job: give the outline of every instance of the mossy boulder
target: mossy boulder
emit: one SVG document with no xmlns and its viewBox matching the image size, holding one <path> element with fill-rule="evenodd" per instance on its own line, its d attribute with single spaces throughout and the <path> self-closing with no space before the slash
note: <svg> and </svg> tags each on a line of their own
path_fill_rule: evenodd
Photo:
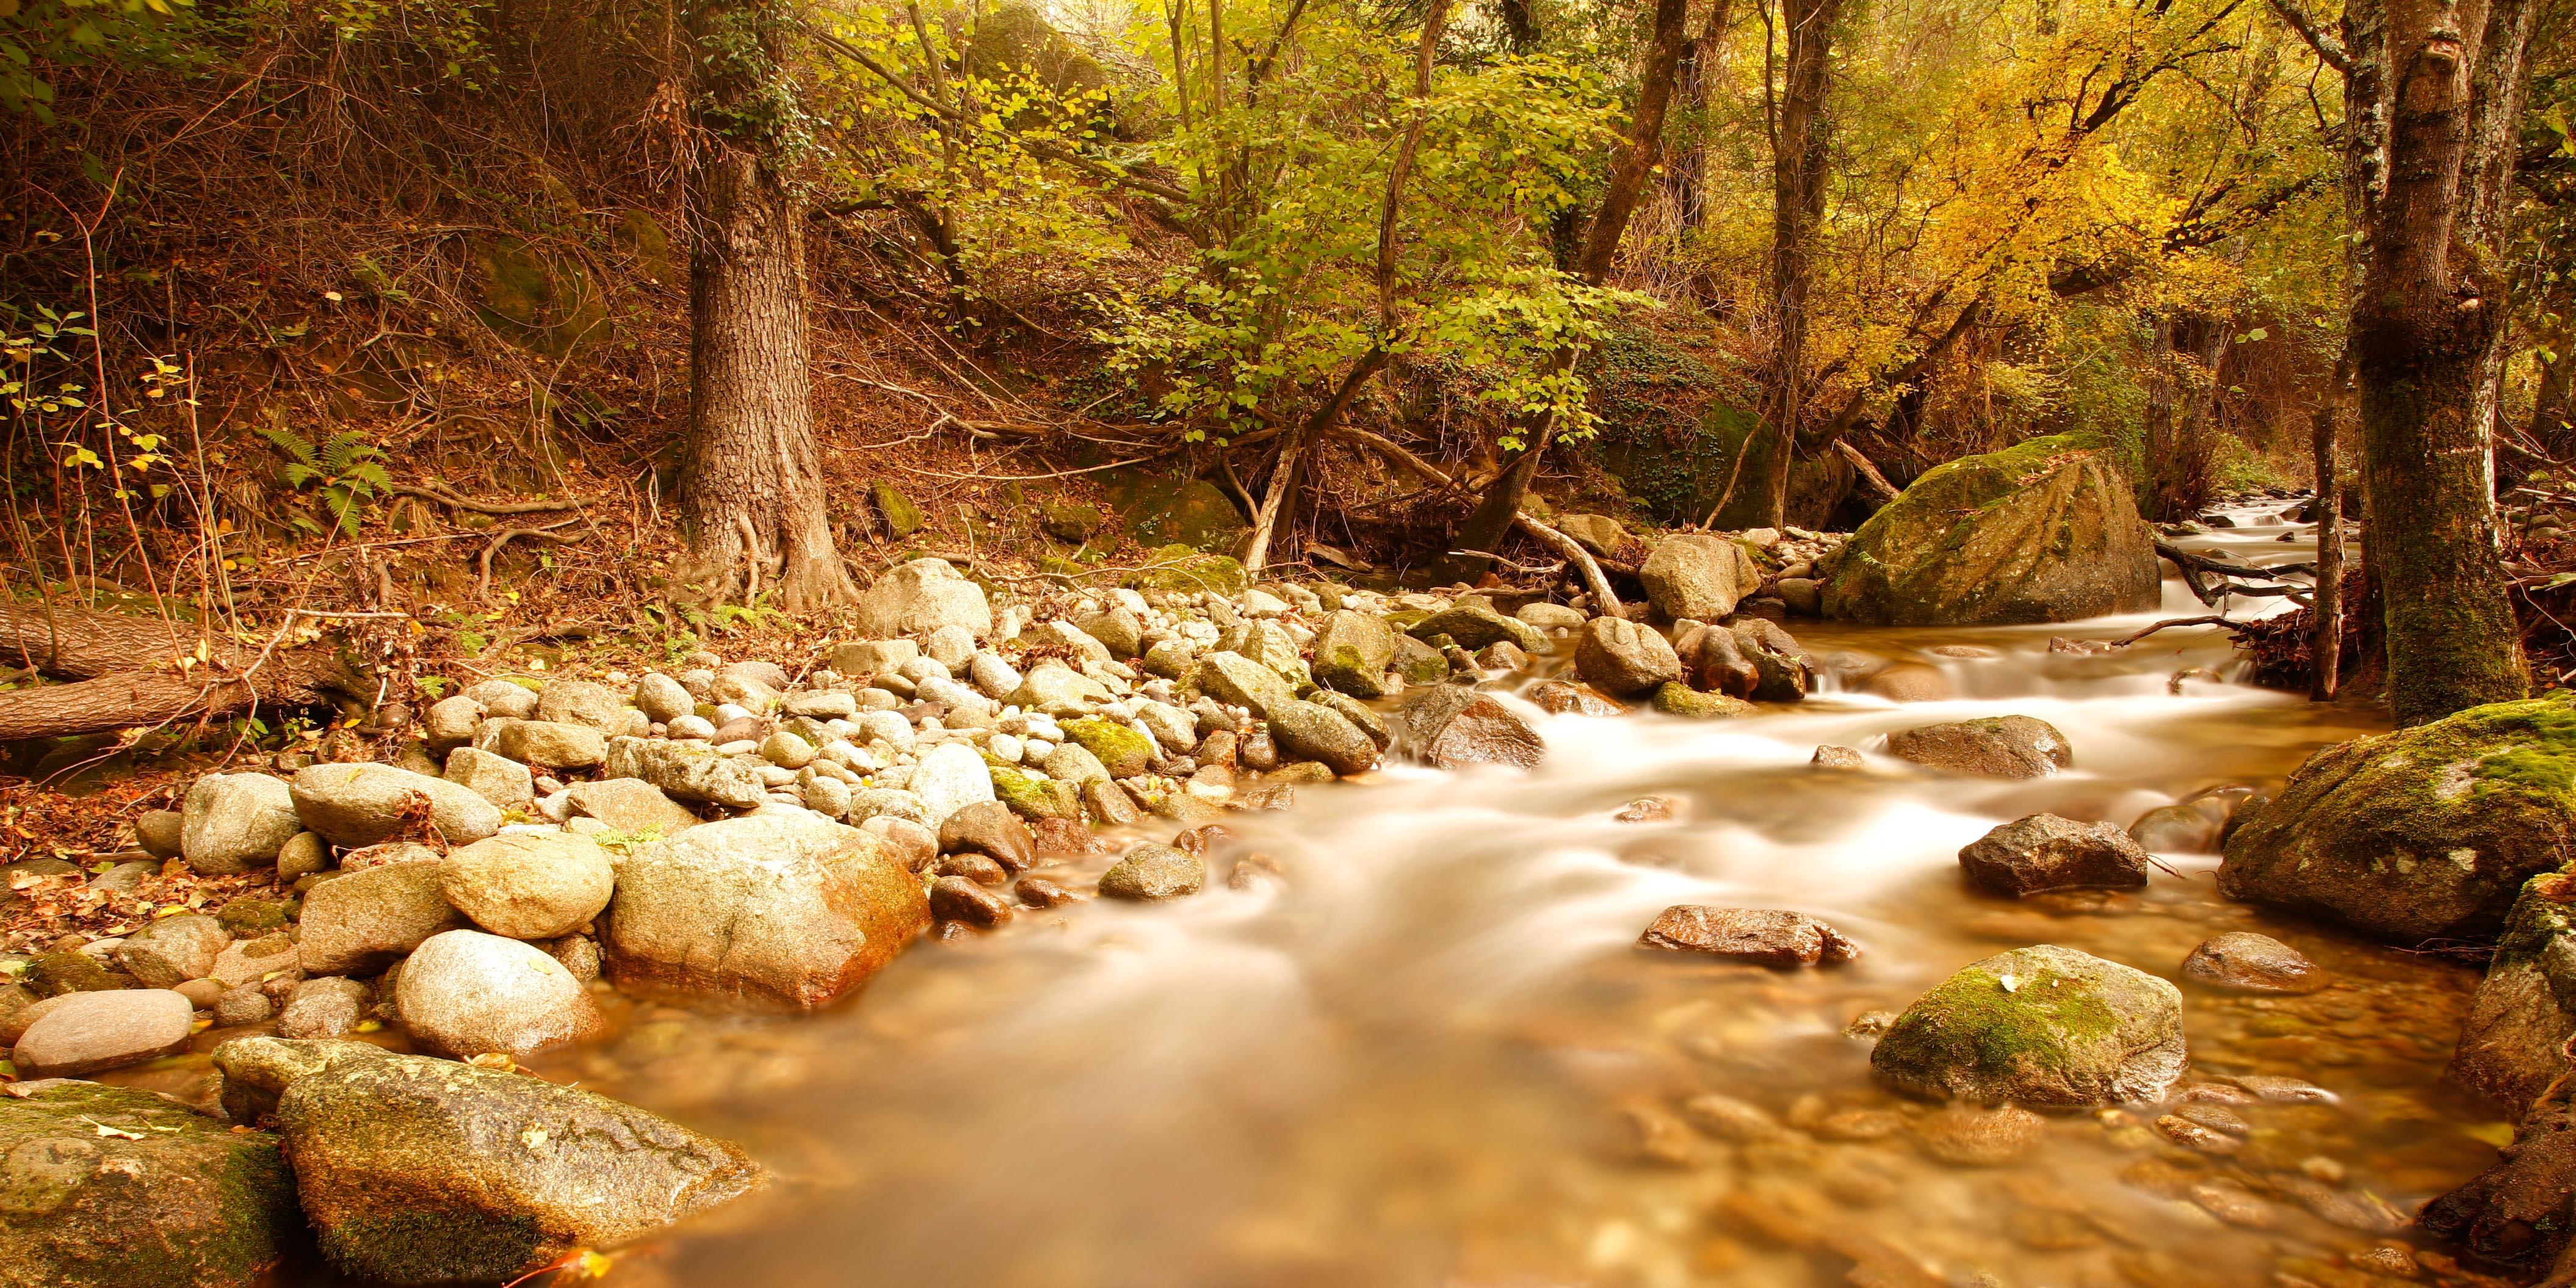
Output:
<svg viewBox="0 0 2576 1288">
<path fill-rule="evenodd" d="M 1678 680 L 1658 685 L 1649 699 L 1654 710 L 1670 715 L 1694 719 L 1726 719 L 1754 715 L 1760 710 L 1754 703 L 1726 694 L 1696 690 Z"/>
<path fill-rule="evenodd" d="M 1132 728 L 1097 718 L 1088 718 L 1063 723 L 1062 730 L 1071 742 L 1091 752 L 1113 778 L 1132 777 L 1146 772 L 1156 757 L 1156 748 L 1152 739 Z"/>
<path fill-rule="evenodd" d="M 1328 614 L 1318 627 L 1311 670 L 1317 682 L 1328 689 L 1360 698 L 1376 698 L 1386 695 L 1386 673 L 1394 663 L 1397 645 L 1395 634 L 1382 618 L 1345 608 Z M 1440 668 L 1445 675 L 1445 658 Z"/>
<path fill-rule="evenodd" d="M 1067 779 L 1035 776 L 1014 765 L 1007 764 L 987 755 L 986 761 L 995 798 L 1013 814 L 1029 820 L 1052 819 L 1078 820 L 1083 816 L 1079 785 Z"/>
<path fill-rule="evenodd" d="M 1934 625 L 2054 622 L 2153 608 L 2161 601 L 2161 578 L 2151 531 L 2140 518 L 2115 445 L 2100 434 L 2078 432 L 2035 439 L 2004 451 L 1962 458 L 1928 471 L 1863 525 L 1843 550 L 1823 590 L 1822 608 L 1828 617 L 1877 624 Z"/>
<path fill-rule="evenodd" d="M 2450 1076 L 2506 1105 L 2518 1119 L 2557 1078 L 2571 1070 L 2565 1044 L 2576 1035 L 2576 877 L 2549 872 L 2528 881 L 2510 912 L 2486 976 L 2475 997 L 2450 1067 Z"/>
<path fill-rule="evenodd" d="M 558 360 L 602 345 L 611 335 L 607 297 L 580 256 L 556 252 L 515 236 L 481 236 L 468 243 L 468 257 L 476 275 L 475 312 L 500 336 L 533 352 Z"/>
<path fill-rule="evenodd" d="M 1927 1097 L 2065 1107 L 2157 1100 L 2182 1073 L 2187 1055 L 2181 1024 L 2181 993 L 2173 984 L 2137 970 L 2056 945 L 2039 945 L 1992 956 L 1963 968 L 1913 1003 L 1885 1033 L 1871 1055 L 1874 1074 L 1898 1090 Z"/>
<path fill-rule="evenodd" d="M 2236 826 L 2225 845 L 2218 887 L 2226 896 L 2332 919 L 2398 944 L 2494 937 L 2505 926 L 2508 913 L 2530 877 L 2562 868 L 2576 852 L 2576 696 L 2561 695 L 2476 707 L 2436 722 L 2322 748 L 2299 767 L 2271 802 Z"/>
<path fill-rule="evenodd" d="M 1070 544 L 1081 545 L 1090 541 L 1105 526 L 1106 518 L 1097 507 L 1069 502 L 1048 503 L 1041 512 L 1041 528 L 1047 535 Z"/>
<path fill-rule="evenodd" d="M 919 506 L 891 482 L 880 480 L 870 484 L 870 494 L 876 510 L 892 539 L 902 540 L 918 532 L 924 526 L 924 516 Z"/>
<path fill-rule="evenodd" d="M 1197 553 L 1231 548 L 1248 530 L 1248 522 L 1233 501 L 1215 485 L 1199 479 L 1176 479 L 1130 470 L 1111 471 L 1103 478 L 1103 494 L 1130 534 L 1146 545 L 1182 545 Z"/>
<path fill-rule="evenodd" d="M 1142 591 L 1211 592 L 1229 596 L 1240 595 L 1250 582 L 1242 563 L 1229 555 L 1202 553 L 1185 544 L 1176 543 L 1162 547 L 1152 555 L 1146 565 L 1125 577 L 1125 586 Z"/>
<path fill-rule="evenodd" d="M 216 1288 L 254 1283 L 302 1233 L 294 1186 L 276 1136 L 232 1127 L 149 1091 L 60 1079 L 18 1086 L 0 1100 L 0 1246 L 0 1286 L 14 1288 Z"/>
</svg>

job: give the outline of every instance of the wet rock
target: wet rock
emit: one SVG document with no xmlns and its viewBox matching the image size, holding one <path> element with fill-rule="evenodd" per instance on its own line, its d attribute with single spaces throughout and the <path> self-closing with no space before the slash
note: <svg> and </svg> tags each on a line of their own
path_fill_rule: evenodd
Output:
<svg viewBox="0 0 2576 1288">
<path fill-rule="evenodd" d="M 372 995 L 365 982 L 336 976 L 300 981 L 294 985 L 278 1022 L 278 1032 L 281 1037 L 301 1039 L 338 1038 L 352 1031 L 364 1020 Z"/>
<path fill-rule="evenodd" d="M 2064 735 L 2044 721 L 2029 716 L 2009 715 L 1917 727 L 1888 734 L 1887 752 L 1895 757 L 1928 767 L 1999 778 L 2023 779 L 2049 776 L 2072 765 L 2072 750 Z"/>
<path fill-rule="evenodd" d="M 1755 682 L 1750 697 L 1762 701 L 1787 702 L 1804 700 L 1818 673 L 1812 658 L 1783 627 L 1764 618 L 1740 618 L 1727 629 L 1735 636 L 1742 656 L 1755 668 Z"/>
<path fill-rule="evenodd" d="M 763 813 L 707 824 L 632 850 L 618 870 L 616 894 L 602 942 L 610 973 L 619 979 L 696 991 L 756 998 L 798 1007 L 816 1007 L 837 998 L 880 969 L 931 921 L 920 882 L 874 836 L 803 811 Z"/>
<path fill-rule="evenodd" d="M 1656 630 L 1622 618 L 1603 617 L 1585 623 L 1578 640 L 1575 656 L 1577 673 L 1592 686 L 1612 696 L 1625 697 L 1647 692 L 1681 677 L 1682 666 L 1670 643 Z"/>
<path fill-rule="evenodd" d="M 1347 776 L 1363 773 L 1376 763 L 1379 744 L 1353 722 L 1334 709 L 1314 702 L 1292 701 L 1273 707 L 1268 724 L 1275 743 L 1289 754 L 1323 763 L 1336 775 Z"/>
<path fill-rule="evenodd" d="M 1674 817 L 1676 810 L 1675 802 L 1670 798 L 1658 796 L 1645 796 L 1631 801 L 1613 814 L 1613 820 L 1626 823 L 1643 823 L 1668 821 Z"/>
<path fill-rule="evenodd" d="M 952 625 L 966 629 L 979 638 L 991 635 L 994 619 L 984 590 L 941 558 L 922 558 L 903 563 L 881 576 L 861 596 L 856 606 L 855 623 L 860 633 L 877 638 L 922 635 Z"/>
<path fill-rule="evenodd" d="M 1758 708 L 1748 701 L 1721 693 L 1702 692 L 1677 681 L 1658 686 L 1650 702 L 1654 709 L 1665 714 L 1690 719 L 1730 719 L 1757 714 Z"/>
<path fill-rule="evenodd" d="M 1216 651 L 1200 657 L 1196 673 L 1196 683 L 1202 691 L 1224 703 L 1245 708 L 1257 718 L 1267 720 L 1272 709 L 1295 700 L 1294 692 L 1277 673 L 1240 654 L 1227 651 Z"/>
<path fill-rule="evenodd" d="M 1037 876 L 1025 876 L 1014 885 L 1014 892 L 1024 904 L 1032 908 L 1051 908 L 1073 902 L 1076 897 L 1073 891 L 1053 880 Z"/>
<path fill-rule="evenodd" d="M 1862 526 L 1836 559 L 1823 592 L 1822 610 L 1829 617 L 1880 624 L 1917 625 L 2054 622 L 2155 608 L 2162 596 L 2152 532 L 2137 515 L 2130 484 L 2117 463 L 2120 448 L 2102 435 L 2081 432 L 2036 439 L 1997 453 L 1961 458 L 1928 471 Z"/>
<path fill-rule="evenodd" d="M 2244 1142 L 2236 1136 L 2202 1125 L 2180 1115 L 2168 1114 L 2156 1118 L 2152 1125 L 2157 1132 L 2176 1144 L 2198 1153 L 2216 1156 L 2232 1155 L 2243 1150 Z"/>
<path fill-rule="evenodd" d="M 263 1024 L 275 1014 L 276 1002 L 263 990 L 255 985 L 226 990 L 219 995 L 211 1008 L 217 1025 L 227 1027 Z M 207 979 L 198 983 L 211 984 L 215 982 Z"/>
<path fill-rule="evenodd" d="M 464 1059 L 489 1052 L 517 1056 L 591 1036 L 605 1027 L 606 1018 L 583 985 L 554 956 L 532 945 L 478 931 L 456 930 L 434 936 L 407 958 L 398 976 L 397 1003 L 406 1031 L 429 1052 Z"/>
<path fill-rule="evenodd" d="M 1732 540 L 1704 534 L 1682 534 L 1666 538 L 1651 551 L 1639 569 L 1639 578 L 1653 607 L 1668 619 L 1715 621 L 1734 611 L 1738 601 L 1758 585 L 1760 578 L 1748 554 Z"/>
<path fill-rule="evenodd" d="M 1910 1093 L 1980 1102 L 2069 1107 L 2156 1099 L 2180 1076 L 2185 1060 L 2179 989 L 2143 972 L 2053 944 L 1996 955 L 1962 969 L 1911 1005 L 1873 1048 L 1872 1069 L 1881 1080 Z"/>
<path fill-rule="evenodd" d="M 2434 1236 L 2462 1244 L 2482 1259 L 2509 1266 L 2541 1268 L 2560 1258 L 2576 1229 L 2576 1104 L 2569 1100 L 2576 1078 L 2558 1082 L 2523 1115 L 2512 1144 L 2496 1164 L 2477 1177 L 2424 1205 L 2417 1222 Z"/>
<path fill-rule="evenodd" d="M 1961 1166 L 1999 1166 L 2018 1159 L 2042 1139 L 2046 1122 L 2038 1115 L 2010 1104 L 1990 1109 L 1955 1104 L 1926 1116 L 1914 1125 L 1917 1139 L 1925 1153 L 1939 1161 Z"/>
<path fill-rule="evenodd" d="M 1638 947 L 1702 953 L 1777 968 L 1787 968 L 1845 961 L 1857 956 L 1858 948 L 1827 923 L 1799 912 L 1679 905 L 1666 909 L 1639 938 Z"/>
<path fill-rule="evenodd" d="M 1545 743 L 1526 722 L 1494 698 L 1463 686 L 1439 685 L 1425 689 L 1405 706 L 1404 721 L 1408 743 L 1417 757 L 1438 768 L 1454 769 L 1473 764 L 1502 764 L 1524 769 L 1534 768 L 1545 755 Z"/>
<path fill-rule="evenodd" d="M 303 829 L 288 782 L 266 774 L 206 774 L 190 787 L 181 808 L 180 849 L 192 870 L 209 875 L 238 873 L 273 863 L 281 847 Z"/>
<path fill-rule="evenodd" d="M 2147 885 L 2149 856 L 2124 830 L 2107 823 L 2081 823 L 2051 814 L 2036 814 L 1999 826 L 1958 852 L 1961 867 L 1972 882 L 1991 892 L 2015 896 L 2069 888 L 2114 888 Z"/>
<path fill-rule="evenodd" d="M 385 864 L 335 877 L 313 886 L 304 899 L 298 952 L 304 969 L 318 975 L 373 973 L 413 950 L 432 935 L 462 927 L 463 921 L 442 892 L 442 862 L 432 859 Z"/>
<path fill-rule="evenodd" d="M 1683 639 L 1679 651 L 1688 673 L 1686 677 L 1693 688 L 1740 698 L 1749 698 L 1760 684 L 1761 670 L 1745 656 L 1741 638 L 1728 628 L 1703 626 L 1690 631 Z"/>
<path fill-rule="evenodd" d="M 2497 1100 L 2519 1113 L 2539 1099 L 2550 1083 L 2570 1069 L 2566 1046 L 2576 1035 L 2576 879 L 2558 872 L 2531 878 L 2514 905 L 2485 976 L 2472 1002 L 2449 1072 L 2452 1078 Z"/>
<path fill-rule="evenodd" d="M 1862 753 L 1855 749 L 1836 745 L 1826 744 L 1816 747 L 1810 761 L 1811 765 L 1821 769 L 1846 770 L 1859 770 L 1866 768 L 1866 760 Z"/>
<path fill-rule="evenodd" d="M 2563 867 L 2576 839 L 2576 696 L 2561 692 L 2546 698 L 2476 707 L 2436 722 L 2325 747 L 2297 768 L 2278 797 L 2237 825 L 2227 840 L 2218 880 L 2222 895 L 2340 921 L 2391 942 L 2411 944 L 2430 939 L 2482 939 L 2498 932 L 2528 878 Z"/>
<path fill-rule="evenodd" d="M 1375 709 L 1356 699 L 1331 690 L 1318 689 L 1309 700 L 1338 714 L 1362 732 L 1378 750 L 1383 751 L 1392 745 L 1395 731 Z"/>
<path fill-rule="evenodd" d="M 1440 635 L 1447 635 L 1457 645 L 1472 652 L 1500 642 L 1508 642 L 1528 652 L 1544 651 L 1546 639 L 1538 629 L 1517 619 L 1500 614 L 1490 605 L 1472 596 L 1413 625 L 1407 633 L 1427 642 Z"/>
<path fill-rule="evenodd" d="M 1148 843 L 1134 847 L 1108 869 L 1099 880 L 1099 893 L 1105 897 L 1129 900 L 1158 900 L 1196 894 L 1203 888 L 1207 874 L 1203 859 L 1168 845 Z"/>
<path fill-rule="evenodd" d="M 76 1288 L 249 1288 L 302 1237 L 294 1189 L 275 1136 L 238 1130 L 150 1091 L 71 1081 L 18 1083 L 0 1094 L 0 1157 L 8 1160 L 0 1209 L 0 1284 Z"/>
<path fill-rule="evenodd" d="M 2326 981 L 2315 964 L 2290 946 L 2264 935 L 2247 932 L 2231 932 L 2212 937 L 2195 947 L 2182 964 L 2182 973 L 2210 985 L 2241 991 L 2263 993 L 2307 993 L 2323 987 Z"/>
<path fill-rule="evenodd" d="M 2149 810 L 2130 825 L 2129 833 L 2144 849 L 2161 854 L 2212 853 L 2218 851 L 2220 831 L 2228 816 L 2228 803 L 2225 798 L 2212 796 Z"/>
<path fill-rule="evenodd" d="M 74 1077 L 139 1063 L 173 1052 L 186 1044 L 196 1007 L 184 996 L 168 989 L 118 989 L 67 994 L 40 1005 L 44 1008 L 22 1032 L 11 1050 L 11 1060 L 23 1078 Z"/>
<path fill-rule="evenodd" d="M 1447 657 L 1438 649 L 1409 635 L 1398 634 L 1392 670 L 1408 684 L 1423 685 L 1440 683 L 1449 676 L 1451 668 Z"/>
<path fill-rule="evenodd" d="M 565 790 L 565 799 L 573 816 L 596 819 L 620 836 L 660 838 L 699 824 L 697 815 L 650 783 L 637 779 L 620 778 L 573 784 Z"/>
<path fill-rule="evenodd" d="M 302 825 L 341 846 L 368 846 L 425 826 L 452 844 L 463 844 L 492 835 L 501 827 L 501 810 L 477 793 L 454 783 L 379 763 L 318 764 L 297 772 L 290 793 Z"/>
<path fill-rule="evenodd" d="M 1587 686 L 1558 680 L 1547 680 L 1532 686 L 1524 696 L 1550 714 L 1598 717 L 1614 716 L 1626 711 L 1625 706 Z"/>
<path fill-rule="evenodd" d="M 274 1113 L 303 1209 L 328 1260 L 345 1274 L 397 1284 L 506 1281 L 530 1272 L 575 1248 L 613 1249 L 686 1216 L 737 1197 L 763 1183 L 762 1171 L 741 1150 L 607 1098 L 528 1077 L 416 1056 L 346 1059 L 286 1083 Z"/>
<path fill-rule="evenodd" d="M 442 861 L 440 884 L 446 900 L 484 930 L 513 939 L 550 939 L 570 934 L 588 923 L 606 907 L 614 888 L 614 862 L 609 852 L 591 837 L 565 832 L 530 832 L 494 837 L 452 850 Z"/>
<path fill-rule="evenodd" d="M 963 876 L 950 875 L 938 878 L 932 885 L 928 896 L 932 916 L 944 921 L 958 921 L 985 928 L 995 928 L 1008 924 L 1013 916 L 1010 906 L 1001 896 L 981 883 Z"/>
<path fill-rule="evenodd" d="M 147 988 L 174 988 L 183 982 L 209 976 L 222 950 L 231 943 L 232 936 L 216 918 L 200 914 L 183 914 L 154 920 L 124 938 L 115 951 L 116 961 Z"/>
<path fill-rule="evenodd" d="M 1743 1100 L 1717 1093 L 1708 1093 L 1690 1097 L 1681 1104 L 1682 1113 L 1689 1122 L 1717 1139 L 1738 1143 L 1745 1143 L 1772 1138 L 1781 1134 L 1782 1127 L 1769 1112 Z"/>
<path fill-rule="evenodd" d="M 938 835 L 938 849 L 945 854 L 974 853 L 992 858 L 1010 872 L 1025 871 L 1036 864 L 1035 844 L 1027 826 L 1002 803 L 989 801 L 961 807 L 942 822 Z"/>
<path fill-rule="evenodd" d="M 1933 666 L 1900 663 L 1872 673 L 1862 686 L 1864 692 L 1898 702 L 1947 701 L 1957 696 L 1955 687 L 1946 673 Z"/>
<path fill-rule="evenodd" d="M 1542 630 L 1579 630 L 1587 619 L 1584 613 L 1568 606 L 1544 602 L 1534 602 L 1520 607 L 1514 615 L 1517 619 Z"/>
</svg>

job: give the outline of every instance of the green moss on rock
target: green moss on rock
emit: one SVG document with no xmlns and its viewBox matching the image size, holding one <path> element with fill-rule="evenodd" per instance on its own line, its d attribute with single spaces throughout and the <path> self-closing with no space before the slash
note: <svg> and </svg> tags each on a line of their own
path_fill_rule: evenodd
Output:
<svg viewBox="0 0 2576 1288">
<path fill-rule="evenodd" d="M 1213 592 L 1225 595 L 1238 595 L 1249 585 L 1249 578 L 1240 561 L 1226 555 L 1201 553 L 1186 545 L 1176 543 L 1157 550 L 1146 566 L 1128 575 L 1125 582 L 1129 588 L 1145 591 Z"/>
<path fill-rule="evenodd" d="M 1151 739 L 1131 728 L 1095 717 L 1064 722 L 1061 728 L 1069 740 L 1091 752 L 1114 779 L 1132 777 L 1146 772 L 1155 758 L 1156 748 Z"/>
<path fill-rule="evenodd" d="M 2186 1055 L 2180 1020 L 2181 994 L 2172 984 L 2125 966 L 2054 945 L 2040 945 L 1990 957 L 1962 969 L 1913 1003 L 1882 1038 L 1871 1056 L 1874 1074 L 1903 1091 L 1926 1096 L 2065 1107 L 2156 1099 L 2183 1071 Z"/>
</svg>

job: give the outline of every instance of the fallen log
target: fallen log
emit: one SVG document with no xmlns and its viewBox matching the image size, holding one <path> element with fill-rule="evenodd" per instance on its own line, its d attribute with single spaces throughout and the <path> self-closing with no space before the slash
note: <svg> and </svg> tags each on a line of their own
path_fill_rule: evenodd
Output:
<svg viewBox="0 0 2576 1288">
<path fill-rule="evenodd" d="M 178 720 L 228 717 L 264 707 L 301 707 L 330 702 L 335 695 L 371 702 L 376 689 L 361 665 L 332 644 L 260 650 L 217 640 L 190 625 L 70 607 L 0 601 L 0 663 L 16 663 L 45 675 L 76 682 L 24 688 L 0 694 L 0 742 L 158 725 Z"/>
<path fill-rule="evenodd" d="M 1894 487 L 1868 458 L 1846 440 L 1835 439 L 1834 448 L 1851 466 L 1855 472 L 1856 484 L 1875 506 L 1883 507 L 1894 502 L 1900 494 L 1900 490 Z"/>
</svg>

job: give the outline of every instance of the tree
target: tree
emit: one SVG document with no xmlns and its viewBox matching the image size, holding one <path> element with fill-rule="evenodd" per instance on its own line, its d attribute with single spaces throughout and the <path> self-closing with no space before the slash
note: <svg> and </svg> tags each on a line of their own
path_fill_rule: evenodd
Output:
<svg viewBox="0 0 2576 1288">
<path fill-rule="evenodd" d="M 680 503 L 702 584 L 719 600 L 738 590 L 746 603 L 760 596 L 764 574 L 774 578 L 781 606 L 795 612 L 828 607 L 856 593 L 832 539 L 815 439 L 808 373 L 801 201 L 787 173 L 803 136 L 802 115 L 783 61 L 789 19 L 780 0 L 704 0 L 687 12 L 696 82 L 694 114 L 701 130 L 691 178 L 691 384 L 686 467 Z"/>
<path fill-rule="evenodd" d="M 2492 478 L 2493 369 L 2508 301 L 2498 270 L 2528 71 L 2534 0 L 2357 0 L 2346 7 L 2344 47 L 2357 85 L 2386 87 L 2376 182 L 2366 185 L 2354 232 L 2366 250 L 2348 325 L 2362 441 L 2367 556 L 2383 595 L 2390 700 L 2401 723 L 2425 722 L 2474 705 L 2523 697 L 2529 689 L 2519 630 L 2500 557 Z"/>
<path fill-rule="evenodd" d="M 1840 17 L 1841 0 L 1780 0 L 1780 25 L 1785 28 L 1782 87 L 1772 126 L 1773 182 L 1773 226 L 1771 290 L 1775 332 L 1770 417 L 1775 443 L 1763 460 L 1761 522 L 1774 527 L 1784 522 L 1790 473 L 1805 408 L 1805 356 L 1815 232 L 1824 214 L 1830 125 L 1824 110 L 1833 33 Z M 1752 454 L 1749 436 L 1737 462 Z"/>
</svg>

